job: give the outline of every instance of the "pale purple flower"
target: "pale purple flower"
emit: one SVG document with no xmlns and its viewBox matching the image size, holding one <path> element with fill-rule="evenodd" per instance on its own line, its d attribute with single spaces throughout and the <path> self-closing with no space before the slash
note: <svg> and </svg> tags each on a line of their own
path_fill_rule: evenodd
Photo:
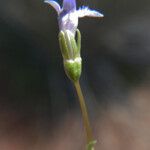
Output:
<svg viewBox="0 0 150 150">
<path fill-rule="evenodd" d="M 87 7 L 84 6 L 80 7 L 77 11 L 76 6 L 76 0 L 63 0 L 63 6 L 61 7 L 58 2 L 57 2 L 53 0 L 45 0 L 45 2 L 49 4 L 56 10 L 58 15 L 58 19 L 59 27 L 60 31 L 70 31 L 74 36 L 78 25 L 78 18 L 81 18 L 86 16 L 91 17 L 103 17 L 103 14 L 99 13 L 98 11 L 92 10 Z"/>
</svg>

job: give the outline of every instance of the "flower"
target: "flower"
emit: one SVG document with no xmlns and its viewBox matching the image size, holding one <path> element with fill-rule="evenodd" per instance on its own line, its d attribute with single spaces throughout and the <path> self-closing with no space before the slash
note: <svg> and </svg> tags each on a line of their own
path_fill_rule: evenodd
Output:
<svg viewBox="0 0 150 150">
<path fill-rule="evenodd" d="M 98 11 L 92 10 L 85 6 L 80 7 L 77 11 L 76 6 L 76 0 L 63 0 L 62 8 L 59 4 L 59 3 L 54 0 L 46 0 L 43 2 L 50 4 L 56 11 L 58 15 L 58 22 L 60 31 L 59 34 L 59 42 L 61 51 L 63 58 L 64 67 L 66 74 L 73 82 L 77 82 L 79 79 L 81 74 L 82 68 L 82 59 L 80 55 L 81 43 L 81 35 L 79 30 L 77 29 L 78 25 L 78 19 L 86 16 L 91 17 L 103 17 L 103 14 L 99 13 Z M 77 35 L 75 38 L 75 34 L 77 33 Z"/>
<path fill-rule="evenodd" d="M 76 0 L 63 0 L 63 6 L 61 7 L 58 2 L 57 2 L 53 0 L 46 0 L 43 2 L 50 4 L 56 11 L 58 15 L 58 19 L 59 27 L 60 31 L 68 31 L 72 33 L 74 36 L 77 29 L 78 23 L 78 18 L 81 18 L 86 16 L 91 17 L 103 17 L 103 14 L 99 13 L 98 11 L 92 10 L 87 7 L 84 6 L 80 7 L 77 11 L 76 6 Z"/>
</svg>

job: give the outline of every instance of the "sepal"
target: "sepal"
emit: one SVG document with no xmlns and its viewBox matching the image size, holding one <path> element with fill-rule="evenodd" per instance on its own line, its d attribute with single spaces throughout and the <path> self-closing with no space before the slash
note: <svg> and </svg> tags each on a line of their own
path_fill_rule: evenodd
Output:
<svg viewBox="0 0 150 150">
<path fill-rule="evenodd" d="M 59 41 L 61 52 L 63 57 L 64 67 L 66 73 L 70 80 L 75 81 L 79 80 L 81 74 L 82 68 L 82 60 L 80 56 L 81 42 L 81 35 L 79 30 L 75 31 L 77 32 L 77 42 L 75 38 L 75 37 L 70 31 L 66 30 L 67 31 L 61 31 L 59 34 Z"/>
<path fill-rule="evenodd" d="M 81 57 L 77 57 L 76 59 L 72 60 L 64 60 L 64 68 L 65 72 L 69 79 L 73 81 L 74 82 L 78 81 L 81 75 L 82 67 L 82 61 Z"/>
</svg>

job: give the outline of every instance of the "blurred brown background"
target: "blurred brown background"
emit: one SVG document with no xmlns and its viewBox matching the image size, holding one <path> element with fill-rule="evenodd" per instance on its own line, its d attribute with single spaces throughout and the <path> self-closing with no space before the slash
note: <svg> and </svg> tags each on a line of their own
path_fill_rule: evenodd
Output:
<svg viewBox="0 0 150 150">
<path fill-rule="evenodd" d="M 0 150 L 83 150 L 85 142 L 84 137 L 81 117 L 77 98 L 73 86 L 64 73 L 61 54 L 59 49 L 58 40 L 58 33 L 57 16 L 55 11 L 41 0 L 10 0 L 4 1 L 0 0 L 0 5 Z M 89 110 L 94 135 L 98 141 L 96 146 L 96 150 L 150 150 L 150 130 L 149 128 L 150 124 L 150 56 L 150 0 L 121 0 L 78 0 L 78 5 L 87 5 L 91 8 L 99 10 L 106 16 L 102 19 L 83 18 L 79 22 L 79 27 L 82 34 L 82 45 L 83 71 L 81 79 L 81 83 Z"/>
</svg>

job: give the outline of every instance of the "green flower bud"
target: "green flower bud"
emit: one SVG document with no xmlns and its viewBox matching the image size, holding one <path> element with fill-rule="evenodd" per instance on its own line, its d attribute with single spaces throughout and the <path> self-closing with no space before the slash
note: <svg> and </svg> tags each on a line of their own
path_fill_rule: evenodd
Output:
<svg viewBox="0 0 150 150">
<path fill-rule="evenodd" d="M 70 79 L 74 82 L 78 81 L 80 77 L 82 68 L 82 60 L 80 56 L 81 40 L 81 35 L 79 30 L 77 30 L 77 43 L 74 36 L 69 30 L 66 31 L 61 31 L 59 34 L 59 42 L 61 50 L 61 52 L 63 57 L 64 67 L 66 73 L 69 79 Z"/>
</svg>

